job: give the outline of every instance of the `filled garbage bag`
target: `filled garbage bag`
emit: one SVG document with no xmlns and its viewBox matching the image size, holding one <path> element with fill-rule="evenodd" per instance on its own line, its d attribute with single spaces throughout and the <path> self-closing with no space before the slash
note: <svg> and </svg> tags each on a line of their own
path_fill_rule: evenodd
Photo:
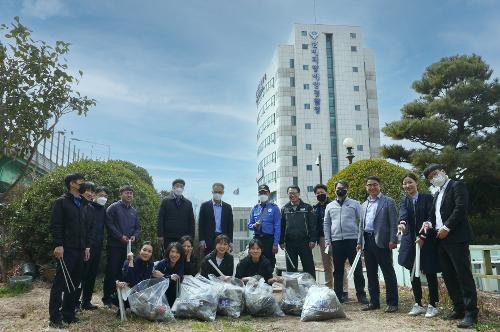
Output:
<svg viewBox="0 0 500 332">
<path fill-rule="evenodd" d="M 259 276 L 250 279 L 245 286 L 244 290 L 245 306 L 246 310 L 253 316 L 271 316 L 275 315 L 280 316 L 284 316 L 273 294 L 272 286 L 266 284 L 264 278 Z"/>
<path fill-rule="evenodd" d="M 189 275 L 184 277 L 182 284 L 181 282 L 180 294 L 175 301 L 172 307 L 172 311 L 177 318 L 186 318 L 197 319 L 205 321 L 211 321 L 215 320 L 219 300 L 220 288 L 215 283 L 200 275 L 194 277 Z"/>
<path fill-rule="evenodd" d="M 283 272 L 282 276 L 284 279 L 284 285 L 281 299 L 279 305 L 285 314 L 300 316 L 306 296 L 310 287 L 316 284 L 315 280 L 309 273 L 289 272 Z"/>
<path fill-rule="evenodd" d="M 218 305 L 217 314 L 234 318 L 239 318 L 244 308 L 244 285 L 241 280 L 234 277 L 226 280 L 222 279 L 222 277 L 217 277 L 213 275 L 209 275 L 209 279 L 213 282 L 220 286 L 219 302 Z"/>
<path fill-rule="evenodd" d="M 132 312 L 139 316 L 152 321 L 176 321 L 169 306 L 165 293 L 169 286 L 169 280 L 164 278 L 156 278 L 144 280 L 132 288 L 128 297 L 129 304 Z"/>
<path fill-rule="evenodd" d="M 334 290 L 324 286 L 313 285 L 309 289 L 303 305 L 301 316 L 301 321 L 317 321 L 338 318 L 346 318 L 346 315 L 336 295 Z"/>
</svg>

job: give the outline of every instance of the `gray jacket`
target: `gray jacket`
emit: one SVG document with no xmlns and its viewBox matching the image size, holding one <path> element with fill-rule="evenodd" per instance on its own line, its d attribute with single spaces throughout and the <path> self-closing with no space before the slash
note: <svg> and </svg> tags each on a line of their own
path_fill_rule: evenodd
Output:
<svg viewBox="0 0 500 332">
<path fill-rule="evenodd" d="M 389 242 L 397 243 L 398 212 L 394 200 L 391 198 L 382 194 L 379 199 L 374 221 L 374 233 L 376 245 L 380 248 L 384 248 L 388 249 L 389 245 Z M 359 225 L 359 231 L 358 244 L 361 244 L 364 248 L 364 231 L 366 223 L 366 211 L 368 200 L 367 200 L 362 204 L 361 211 L 361 222 Z"/>
<path fill-rule="evenodd" d="M 358 225 L 361 218 L 361 206 L 358 201 L 347 197 L 341 206 L 337 200 L 334 200 L 326 206 L 323 227 L 324 227 L 325 241 L 329 242 L 347 239 L 358 239 Z"/>
</svg>

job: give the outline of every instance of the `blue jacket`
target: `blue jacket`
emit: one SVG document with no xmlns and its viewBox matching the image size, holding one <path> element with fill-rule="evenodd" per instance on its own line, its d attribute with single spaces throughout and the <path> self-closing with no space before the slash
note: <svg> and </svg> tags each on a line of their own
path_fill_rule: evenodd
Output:
<svg viewBox="0 0 500 332">
<path fill-rule="evenodd" d="M 139 257 L 134 258 L 134 267 L 129 267 L 128 260 L 125 260 L 122 270 L 123 280 L 128 283 L 130 287 L 132 287 L 144 280 L 150 279 L 152 277 L 152 273 L 154 264 L 150 261 L 145 262 Z"/>
<path fill-rule="evenodd" d="M 248 224 L 248 229 L 253 230 L 256 235 L 260 234 L 264 234 L 273 235 L 273 244 L 278 245 L 280 241 L 281 227 L 281 215 L 279 207 L 275 203 L 268 202 L 263 205 L 259 204 L 255 205 L 251 210 Z M 262 225 L 258 230 L 253 227 L 260 219 L 262 215 Z"/>
<path fill-rule="evenodd" d="M 121 242 L 120 238 L 124 235 L 129 237 L 134 236 L 138 240 L 140 233 L 140 227 L 136 209 L 120 200 L 110 205 L 106 211 L 106 224 L 108 231 L 108 246 L 115 247 L 121 247 L 125 248 L 127 244 Z"/>
</svg>

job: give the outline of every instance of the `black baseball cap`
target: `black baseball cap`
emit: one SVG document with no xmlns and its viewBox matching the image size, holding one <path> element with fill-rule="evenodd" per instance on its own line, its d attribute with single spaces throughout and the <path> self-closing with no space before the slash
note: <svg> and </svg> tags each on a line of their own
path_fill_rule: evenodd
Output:
<svg viewBox="0 0 500 332">
<path fill-rule="evenodd" d="M 264 184 L 262 186 L 261 184 L 258 188 L 258 192 L 265 191 L 270 192 L 270 190 L 268 186 Z"/>
</svg>

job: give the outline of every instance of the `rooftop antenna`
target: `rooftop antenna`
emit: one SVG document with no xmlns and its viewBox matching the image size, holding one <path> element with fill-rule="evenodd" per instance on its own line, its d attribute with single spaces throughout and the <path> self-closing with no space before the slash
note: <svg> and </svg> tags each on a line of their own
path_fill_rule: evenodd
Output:
<svg viewBox="0 0 500 332">
<path fill-rule="evenodd" d="M 313 0 L 313 4 L 314 16 L 314 23 L 317 24 L 316 19 L 316 0 Z"/>
</svg>

